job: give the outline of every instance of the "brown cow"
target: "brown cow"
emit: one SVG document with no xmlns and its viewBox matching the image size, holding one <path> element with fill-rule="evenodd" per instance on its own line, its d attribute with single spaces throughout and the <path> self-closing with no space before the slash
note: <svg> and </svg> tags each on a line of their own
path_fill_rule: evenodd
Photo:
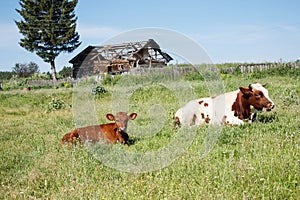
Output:
<svg viewBox="0 0 300 200">
<path fill-rule="evenodd" d="M 128 120 L 134 120 L 138 114 L 134 113 L 133 113 L 128 116 L 126 112 L 118 112 L 115 116 L 112 114 L 107 114 L 106 116 L 108 120 L 113 121 L 115 122 L 113 123 L 95 125 L 79 128 L 77 128 L 71 132 L 64 135 L 62 139 L 61 146 L 65 143 L 69 143 L 73 144 L 77 142 L 83 143 L 88 142 L 95 143 L 100 141 L 100 139 L 105 142 L 113 144 L 117 142 L 118 141 L 123 144 L 128 144 L 129 135 L 126 132 Z"/>
</svg>

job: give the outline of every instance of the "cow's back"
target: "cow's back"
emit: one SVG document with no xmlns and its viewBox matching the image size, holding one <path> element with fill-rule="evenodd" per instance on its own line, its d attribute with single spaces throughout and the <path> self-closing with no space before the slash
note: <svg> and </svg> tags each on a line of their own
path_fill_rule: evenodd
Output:
<svg viewBox="0 0 300 200">
<path fill-rule="evenodd" d="M 126 142 L 127 142 L 128 138 L 128 136 L 126 132 L 122 133 L 118 130 L 118 126 L 114 123 L 110 123 L 106 124 L 96 125 L 80 128 L 77 128 L 78 134 L 81 142 L 90 142 L 95 143 L 100 141 L 107 143 L 116 143 L 118 139 L 121 143 Z"/>
<path fill-rule="evenodd" d="M 176 112 L 174 116 L 174 119 L 177 120 L 180 125 L 186 125 L 191 126 L 189 125 L 197 124 L 197 116 L 199 112 L 198 111 L 199 108 L 198 107 L 197 100 L 191 100 Z"/>
<path fill-rule="evenodd" d="M 101 126 L 99 125 L 92 125 L 94 126 L 89 126 L 81 128 L 77 128 L 78 134 L 81 142 L 91 142 L 93 143 L 98 142 L 102 134 L 101 130 Z"/>
<path fill-rule="evenodd" d="M 232 106 L 236 98 L 239 91 L 235 91 L 229 92 L 214 97 L 204 98 L 198 99 L 200 115 L 200 124 L 223 124 L 221 123 L 230 124 L 239 124 L 243 123 L 243 121 L 238 119 L 235 115 L 234 117 L 234 111 L 232 110 Z"/>
</svg>

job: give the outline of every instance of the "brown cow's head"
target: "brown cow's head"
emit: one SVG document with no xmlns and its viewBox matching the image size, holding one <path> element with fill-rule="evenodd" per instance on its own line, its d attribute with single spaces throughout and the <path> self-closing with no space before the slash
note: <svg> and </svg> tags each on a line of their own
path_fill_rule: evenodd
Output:
<svg viewBox="0 0 300 200">
<path fill-rule="evenodd" d="M 257 110 L 261 111 L 264 107 L 267 111 L 269 111 L 275 107 L 275 105 L 273 101 L 270 98 L 268 94 L 268 90 L 264 87 L 266 84 L 262 85 L 258 83 L 254 83 L 256 84 L 250 84 L 248 88 L 246 88 L 240 87 L 240 91 L 243 93 L 243 97 L 248 100 L 246 101 Z"/>
<path fill-rule="evenodd" d="M 111 121 L 115 121 L 115 122 L 119 128 L 119 131 L 126 132 L 127 126 L 128 121 L 130 120 L 134 120 L 137 116 L 136 112 L 129 115 L 127 115 L 127 112 L 118 112 L 115 116 L 112 114 L 108 114 L 106 115 L 107 119 Z"/>
<path fill-rule="evenodd" d="M 238 118 L 242 120 L 245 119 L 250 119 L 251 115 L 251 107 L 255 107 L 253 108 L 260 111 L 264 108 L 268 111 L 269 111 L 275 107 L 273 101 L 269 98 L 268 93 L 264 86 L 266 86 L 258 83 L 254 83 L 256 84 L 250 84 L 248 88 L 239 87 L 240 91 L 237 95 L 237 97 L 235 101 L 232 106 L 232 111 L 234 111 L 234 115 L 238 117 Z"/>
</svg>

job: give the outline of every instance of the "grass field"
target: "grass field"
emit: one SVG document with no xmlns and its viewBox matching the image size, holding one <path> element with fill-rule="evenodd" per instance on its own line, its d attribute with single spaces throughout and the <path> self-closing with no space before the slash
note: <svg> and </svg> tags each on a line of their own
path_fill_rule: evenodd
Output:
<svg viewBox="0 0 300 200">
<path fill-rule="evenodd" d="M 84 104 L 84 95 L 80 94 L 75 98 L 72 88 L 32 90 L 28 93 L 18 90 L 0 91 L 0 199 L 300 199 L 300 76 L 282 76 L 278 75 L 255 77 L 251 76 L 225 75 L 223 81 L 226 92 L 254 82 L 268 83 L 269 94 L 276 106 L 273 111 L 259 114 L 258 121 L 250 125 L 223 127 L 210 152 L 202 154 L 203 144 L 209 134 L 209 127 L 193 127 L 189 129 L 173 130 L 172 114 L 183 104 L 177 97 L 182 93 L 182 99 L 188 99 L 191 94 L 185 92 L 186 81 L 182 80 L 181 84 L 169 82 L 171 86 L 167 87 L 158 83 L 142 83 L 143 87 L 133 89 L 127 103 L 124 99 L 124 105 L 112 106 L 116 94 L 114 85 L 105 85 L 108 92 L 94 99 L 94 112 L 86 110 L 89 114 L 96 113 L 98 123 L 107 122 L 105 115 L 115 109 L 122 108 L 138 113 L 137 119 L 129 123 L 129 134 L 133 145 L 125 146 L 118 144 L 101 149 L 79 146 L 60 148 L 59 144 L 63 135 L 82 122 L 77 121 L 75 108 Z M 144 153 L 161 152 L 160 160 L 167 163 L 163 166 L 153 170 L 146 168 L 154 165 L 148 160 L 138 171 L 134 172 L 135 166 L 124 167 L 121 162 L 131 162 L 131 158 L 120 160 L 121 171 L 115 164 L 114 159 L 119 159 L 121 155 L 112 155 L 108 158 L 100 152 L 125 152 L 124 154 Z M 187 83 L 197 96 L 201 97 L 210 94 L 204 81 L 195 80 Z M 177 93 L 169 89 L 177 84 Z M 109 164 L 101 159 L 112 159 Z M 193 137 L 192 141 L 183 141 L 189 137 Z M 197 133 L 189 135 L 189 131 Z M 183 153 L 177 151 L 184 148 Z M 164 149 L 167 145 L 171 148 Z M 79 101 L 80 96 L 83 101 Z"/>
</svg>

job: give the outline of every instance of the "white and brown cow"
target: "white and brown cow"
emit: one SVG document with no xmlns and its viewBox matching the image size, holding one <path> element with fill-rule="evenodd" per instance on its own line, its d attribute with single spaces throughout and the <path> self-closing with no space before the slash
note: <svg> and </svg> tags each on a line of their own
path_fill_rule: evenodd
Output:
<svg viewBox="0 0 300 200">
<path fill-rule="evenodd" d="M 230 92 L 214 97 L 202 98 L 195 100 L 190 101 L 176 112 L 174 117 L 175 125 L 188 125 L 219 124 L 233 124 L 238 125 L 243 124 L 245 120 L 252 122 L 253 118 L 254 111 L 260 111 L 264 109 L 269 111 L 275 107 L 274 102 L 270 98 L 268 94 L 268 90 L 262 85 L 258 83 L 250 84 L 247 88 L 241 87 L 238 90 Z"/>
</svg>

